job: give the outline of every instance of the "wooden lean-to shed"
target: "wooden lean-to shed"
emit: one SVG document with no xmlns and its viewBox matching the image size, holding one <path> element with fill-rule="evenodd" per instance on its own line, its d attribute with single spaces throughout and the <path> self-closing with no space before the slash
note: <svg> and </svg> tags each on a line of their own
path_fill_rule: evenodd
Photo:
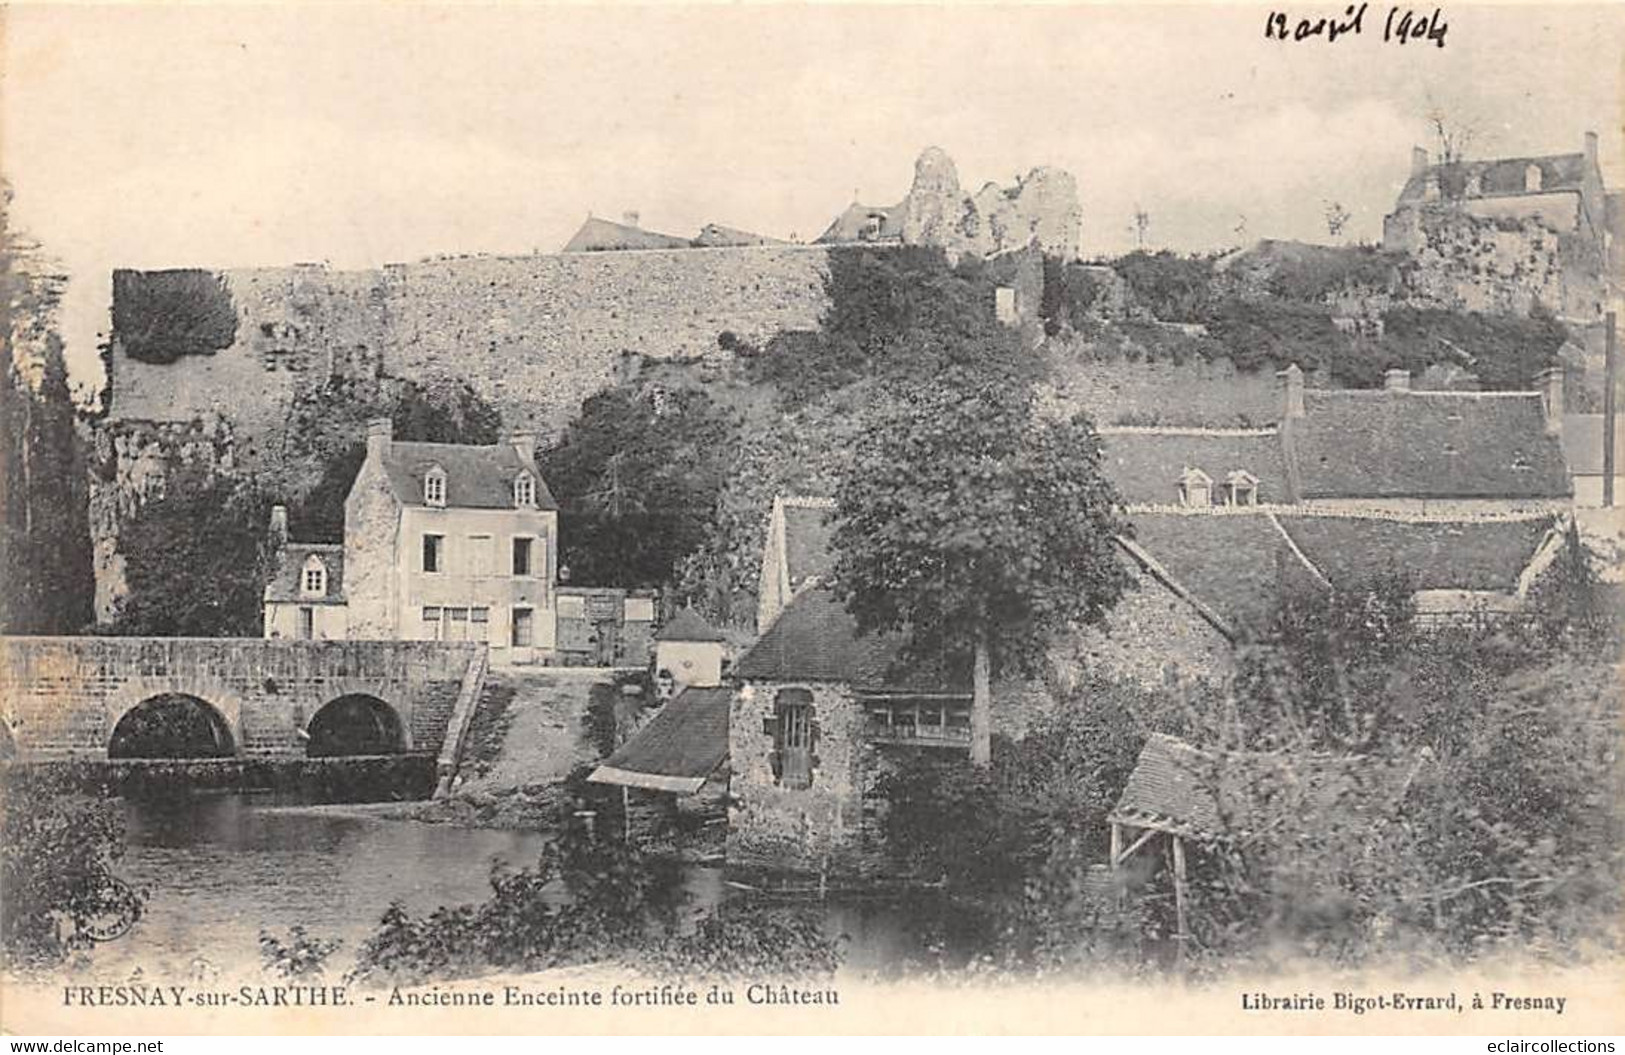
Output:
<svg viewBox="0 0 1625 1055">
<path fill-rule="evenodd" d="M 1299 816 L 1338 816 L 1353 824 L 1373 824 L 1392 813 L 1404 797 L 1425 755 L 1412 759 L 1309 753 L 1210 751 L 1164 734 L 1150 735 L 1123 792 L 1107 819 L 1110 826 L 1110 868 L 1114 873 L 1138 853 L 1166 851 L 1174 887 L 1178 949 L 1181 958 L 1189 940 L 1187 850 L 1190 845 L 1211 845 L 1246 838 L 1276 810 L 1288 810 Z"/>
</svg>

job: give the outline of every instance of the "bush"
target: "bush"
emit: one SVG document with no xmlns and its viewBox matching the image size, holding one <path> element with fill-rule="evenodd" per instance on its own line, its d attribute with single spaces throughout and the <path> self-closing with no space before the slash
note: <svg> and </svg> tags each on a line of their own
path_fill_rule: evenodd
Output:
<svg viewBox="0 0 1625 1055">
<path fill-rule="evenodd" d="M 1158 320 L 1174 322 L 1202 322 L 1207 315 L 1213 298 L 1213 260 L 1206 257 L 1182 257 L 1165 250 L 1153 254 L 1140 250 L 1119 258 L 1110 264 L 1128 285 L 1133 301 L 1148 310 Z"/>
<path fill-rule="evenodd" d="M 112 868 L 124 851 L 124 826 L 115 802 L 105 794 L 93 795 L 79 791 L 69 778 L 54 774 L 42 775 L 13 770 L 7 773 L 0 803 L 0 945 L 7 965 L 15 970 L 57 966 L 73 952 L 90 948 L 92 930 L 112 918 L 135 922 L 146 896 L 120 883 Z"/>
<path fill-rule="evenodd" d="M 284 942 L 263 928 L 258 936 L 264 970 L 279 978 L 290 980 L 309 980 L 324 976 L 326 960 L 342 945 L 338 940 L 324 940 L 310 937 L 303 926 L 297 925 L 290 928 L 288 941 Z"/>
</svg>

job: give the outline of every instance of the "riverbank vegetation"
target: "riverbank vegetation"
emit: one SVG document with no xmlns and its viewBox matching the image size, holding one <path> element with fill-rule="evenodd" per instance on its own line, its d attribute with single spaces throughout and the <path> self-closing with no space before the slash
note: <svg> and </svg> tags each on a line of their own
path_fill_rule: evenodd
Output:
<svg viewBox="0 0 1625 1055">
<path fill-rule="evenodd" d="M 1291 964 L 1444 966 L 1509 953 L 1551 961 L 1583 960 L 1617 950 L 1625 877 L 1625 778 L 1622 772 L 1618 612 L 1609 610 L 1587 564 L 1575 559 L 1549 577 L 1532 620 L 1438 627 L 1418 621 L 1403 575 L 1384 576 L 1358 588 L 1283 605 L 1276 621 L 1277 644 L 1250 649 L 1230 691 L 1157 691 L 1087 683 L 1018 741 L 997 743 L 987 773 L 927 760 L 897 770 L 884 783 L 886 841 L 899 865 L 992 912 L 1001 923 L 985 958 L 1010 970 L 1144 970 L 1181 963 L 1198 973 L 1280 969 Z M 1142 852 L 1115 871 L 1106 868 L 1110 813 L 1150 735 L 1168 733 L 1193 746 L 1190 776 L 1216 805 L 1216 830 L 1187 828 L 1189 937 L 1176 939 L 1172 869 L 1160 852 Z"/>
</svg>

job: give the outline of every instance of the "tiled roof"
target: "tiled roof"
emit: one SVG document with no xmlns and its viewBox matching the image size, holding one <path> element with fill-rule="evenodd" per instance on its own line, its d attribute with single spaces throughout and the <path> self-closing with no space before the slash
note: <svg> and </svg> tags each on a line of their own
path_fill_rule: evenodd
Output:
<svg viewBox="0 0 1625 1055">
<path fill-rule="evenodd" d="M 654 636 L 656 641 L 704 642 L 724 642 L 726 639 L 722 633 L 709 625 L 700 615 L 691 608 L 684 608 Z"/>
<path fill-rule="evenodd" d="M 890 241 L 900 239 L 902 234 L 903 203 L 890 206 L 869 206 L 854 202 L 841 213 L 818 239 L 819 243 L 843 243 L 870 240 Z M 878 237 L 866 239 L 864 235 L 869 228 L 869 218 L 874 215 L 882 216 L 882 220 Z"/>
<path fill-rule="evenodd" d="M 689 240 L 595 217 L 589 217 L 566 244 L 562 252 L 575 252 L 644 249 L 689 248 L 692 244 Z"/>
<path fill-rule="evenodd" d="M 828 520 L 834 504 L 826 499 L 784 499 L 783 510 L 785 525 L 785 557 L 792 589 L 798 588 L 811 577 L 827 578 L 833 571 L 834 557 L 831 545 L 833 530 Z"/>
<path fill-rule="evenodd" d="M 406 505 L 424 505 L 423 481 L 430 468 L 438 465 L 446 475 L 446 507 L 451 508 L 514 508 L 513 482 L 522 470 L 528 469 L 535 477 L 537 509 L 556 510 L 557 505 L 535 464 L 524 460 L 512 445 L 481 446 L 401 441 L 389 445 L 383 460 L 386 476 L 397 499 Z"/>
<path fill-rule="evenodd" d="M 1258 503 L 1275 503 L 1289 501 L 1280 437 L 1274 433 L 1191 429 L 1102 429 L 1101 436 L 1103 449 L 1102 468 L 1127 504 L 1175 504 L 1179 501 L 1178 483 L 1185 468 L 1200 468 L 1212 480 L 1221 484 L 1232 470 L 1243 469 L 1258 478 Z"/>
<path fill-rule="evenodd" d="M 905 665 L 898 660 L 902 642 L 896 635 L 882 634 L 858 635 L 856 621 L 830 589 L 814 586 L 799 593 L 738 663 L 734 675 L 745 680 L 845 682 L 861 690 L 943 691 L 952 688 L 940 673 L 917 664 Z"/>
<path fill-rule="evenodd" d="M 589 776 L 591 781 L 693 794 L 727 758 L 729 739 L 729 714 L 732 690 L 724 687 L 690 687 L 676 696 Z"/>
<path fill-rule="evenodd" d="M 1383 519 L 1283 515 L 1277 518 L 1294 543 L 1334 586 L 1355 585 L 1393 568 L 1413 575 L 1416 588 L 1512 592 L 1552 526 L 1551 518 L 1436 522 L 1411 522 Z"/>
<path fill-rule="evenodd" d="M 1233 630 L 1260 632 L 1266 627 L 1278 601 L 1278 553 L 1284 540 L 1265 514 L 1217 514 L 1137 513 L 1130 516 L 1134 529 L 1133 543 L 1146 552 L 1180 586 L 1226 621 Z"/>
<path fill-rule="evenodd" d="M 1570 471 L 1578 475 L 1601 475 L 1604 470 L 1603 444 L 1604 418 L 1603 414 L 1570 414 L 1564 416 L 1561 443 Z M 1625 475 L 1625 414 L 1616 418 L 1615 441 L 1615 473 Z"/>
<path fill-rule="evenodd" d="M 1109 817 L 1109 821 L 1205 841 L 1245 834 L 1267 818 L 1259 815 L 1264 809 L 1328 811 L 1353 824 L 1367 824 L 1396 808 L 1403 798 L 1415 770 L 1415 762 L 1355 756 L 1269 754 L 1262 752 L 1211 753 L 1164 734 L 1151 734 L 1121 796 Z"/>
<path fill-rule="evenodd" d="M 264 599 L 270 602 L 294 602 L 308 604 L 346 604 L 343 590 L 344 572 L 344 553 L 342 545 L 289 542 L 282 545 L 276 555 L 273 570 L 265 588 Z M 316 599 L 305 595 L 302 590 L 302 575 L 306 561 L 313 554 L 319 556 L 327 570 L 327 592 Z"/>
<path fill-rule="evenodd" d="M 1426 182 L 1430 176 L 1438 178 L 1447 197 L 1460 198 L 1472 177 L 1478 177 L 1480 196 L 1493 197 L 1526 193 L 1526 170 L 1530 164 L 1537 165 L 1541 171 L 1540 192 L 1582 189 L 1587 162 L 1583 152 L 1555 155 L 1509 158 L 1464 162 L 1452 166 L 1432 165 L 1421 173 L 1410 177 L 1400 195 L 1400 202 L 1412 202 L 1424 200 Z"/>
<path fill-rule="evenodd" d="M 1305 417 L 1291 421 L 1286 448 L 1295 465 L 1302 498 L 1560 498 L 1572 493 L 1559 442 L 1546 432 L 1542 401 L 1536 393 L 1395 392 L 1309 389 L 1304 392 Z"/>
</svg>

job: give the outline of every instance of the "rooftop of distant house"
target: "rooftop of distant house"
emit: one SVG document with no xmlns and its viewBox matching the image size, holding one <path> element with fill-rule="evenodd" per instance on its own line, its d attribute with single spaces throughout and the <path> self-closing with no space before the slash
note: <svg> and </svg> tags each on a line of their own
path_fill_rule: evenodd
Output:
<svg viewBox="0 0 1625 1055">
<path fill-rule="evenodd" d="M 637 213 L 627 213 L 620 222 L 590 215 L 562 249 L 563 253 L 661 249 L 683 249 L 775 245 L 786 245 L 791 243 L 737 228 L 715 223 L 706 224 L 694 238 L 688 238 L 654 231 L 641 226 Z"/>
<path fill-rule="evenodd" d="M 1501 197 L 1538 193 L 1582 192 L 1589 172 L 1597 168 L 1596 135 L 1587 132 L 1584 148 L 1578 152 L 1430 163 L 1424 150 L 1417 148 L 1413 151 L 1412 171 L 1398 198 L 1402 203 L 1419 202 L 1432 198 Z"/>
<path fill-rule="evenodd" d="M 520 440 L 488 446 L 390 440 L 385 432 L 382 466 L 393 496 L 403 505 L 495 509 L 530 508 L 555 511 L 558 507 L 531 454 L 521 452 Z M 441 481 L 431 488 L 428 481 L 435 476 Z M 529 485 L 520 482 L 528 477 Z"/>
</svg>

